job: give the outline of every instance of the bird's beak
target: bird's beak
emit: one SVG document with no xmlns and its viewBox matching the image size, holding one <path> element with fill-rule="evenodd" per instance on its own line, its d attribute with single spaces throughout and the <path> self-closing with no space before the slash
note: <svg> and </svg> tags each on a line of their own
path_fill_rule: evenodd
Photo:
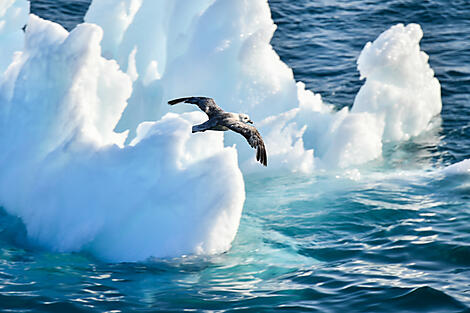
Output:
<svg viewBox="0 0 470 313">
<path fill-rule="evenodd" d="M 253 121 L 252 120 L 248 120 L 247 123 L 253 124 Z"/>
</svg>

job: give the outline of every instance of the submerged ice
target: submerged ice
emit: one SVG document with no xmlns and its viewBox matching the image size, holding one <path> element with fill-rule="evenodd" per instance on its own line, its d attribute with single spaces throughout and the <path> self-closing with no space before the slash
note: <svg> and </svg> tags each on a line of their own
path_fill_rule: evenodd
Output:
<svg viewBox="0 0 470 313">
<path fill-rule="evenodd" d="M 246 173 L 253 171 L 268 173 L 280 171 L 311 173 L 318 169 L 350 168 L 381 157 L 383 143 L 409 139 L 431 129 L 433 118 L 441 111 L 440 85 L 428 63 L 428 57 L 418 46 L 423 33 L 419 25 L 395 25 L 365 46 L 358 60 L 358 68 L 365 82 L 355 99 L 352 109 L 345 108 L 337 112 L 303 84 L 294 80 L 292 70 L 282 62 L 269 43 L 275 30 L 267 1 L 181 0 L 174 1 L 124 0 L 119 1 L 93 0 L 84 23 L 69 33 L 60 26 L 32 15 L 26 21 L 27 1 L 11 0 L 0 6 L 0 74 L 0 146 L 0 203 L 8 212 L 21 218 L 25 224 L 29 238 L 38 245 L 57 251 L 89 251 L 107 260 L 142 260 L 149 257 L 177 256 L 190 253 L 215 253 L 227 250 L 237 231 L 245 196 L 243 178 L 238 166 Z M 270 166 L 265 170 L 255 162 L 252 151 L 240 135 L 225 134 L 226 147 L 223 133 L 211 132 L 191 135 L 191 125 L 207 118 L 200 112 L 183 113 L 195 109 L 190 106 L 168 107 L 167 99 L 192 95 L 212 96 L 225 110 L 249 113 L 265 139 Z M 26 34 L 20 28 L 27 23 Z"/>
</svg>

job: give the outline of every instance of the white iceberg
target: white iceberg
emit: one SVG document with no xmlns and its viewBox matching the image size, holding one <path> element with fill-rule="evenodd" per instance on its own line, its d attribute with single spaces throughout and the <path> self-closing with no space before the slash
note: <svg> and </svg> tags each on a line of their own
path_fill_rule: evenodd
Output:
<svg viewBox="0 0 470 313">
<path fill-rule="evenodd" d="M 359 165 L 381 156 L 383 143 L 389 141 L 406 140 L 431 128 L 431 120 L 441 111 L 440 85 L 428 63 L 428 56 L 418 48 L 422 33 L 419 24 L 397 25 L 384 32 L 374 43 L 367 43 L 357 63 L 362 77 L 367 79 L 356 98 L 352 110 L 345 109 L 336 114 L 330 106 L 323 103 L 320 96 L 306 90 L 303 83 L 296 83 L 291 69 L 282 62 L 269 43 L 276 28 L 271 18 L 268 2 L 263 0 L 250 1 L 178 0 L 167 1 L 125 0 L 118 1 L 94 0 L 84 20 L 103 26 L 104 31 L 103 50 L 106 57 L 116 60 L 133 80 L 134 92 L 118 126 L 118 130 L 130 130 L 131 134 L 138 124 L 147 119 L 158 119 L 170 110 L 165 102 L 171 98 L 193 95 L 212 96 L 225 110 L 249 113 L 266 139 L 271 168 L 286 168 L 293 171 L 312 172 L 314 167 L 341 168 Z M 237 143 L 242 167 L 245 171 L 263 169 L 257 166 L 249 147 L 238 136 L 226 135 L 228 143 Z M 171 108 L 181 113 L 189 108 Z"/>
<path fill-rule="evenodd" d="M 275 29 L 267 1 L 181 0 L 152 1 L 148 0 L 94 0 L 86 17 L 86 22 L 69 33 L 60 26 L 31 15 L 22 47 L 17 46 L 24 20 L 9 17 L 11 10 L 0 12 L 0 22 L 4 22 L 0 39 L 11 63 L 5 64 L 0 79 L 0 203 L 8 212 L 21 218 L 32 242 L 54 251 L 89 251 L 101 258 L 112 261 L 132 261 L 155 257 L 218 253 L 228 249 L 237 231 L 245 196 L 243 179 L 238 163 L 246 171 L 298 171 L 311 174 L 316 168 L 349 168 L 381 157 L 383 142 L 408 139 L 429 129 L 432 118 L 440 112 L 440 86 L 427 62 L 427 56 L 418 49 L 422 31 L 416 24 L 394 26 L 365 47 L 358 62 L 361 75 L 367 79 L 351 110 L 346 108 L 337 112 L 299 82 L 295 82 L 292 71 L 279 57 L 269 43 Z M 254 161 L 254 152 L 239 134 L 213 132 L 191 134 L 191 125 L 206 118 L 202 112 L 183 113 L 197 108 L 182 105 L 170 107 L 165 103 L 171 98 L 190 95 L 212 96 L 225 110 L 249 113 L 266 140 L 269 168 L 264 168 Z M 22 2 L 7 1 L 9 9 Z M 237 144 L 237 149 L 224 146 L 224 134 L 227 145 Z M 27 7 L 25 3 L 18 6 L 22 11 Z"/>
<path fill-rule="evenodd" d="M 457 163 L 450 165 L 446 167 L 441 171 L 444 175 L 448 176 L 452 176 L 465 175 L 470 177 L 470 159 L 466 159 Z"/>
<path fill-rule="evenodd" d="M 191 124 L 202 121 L 203 113 L 190 113 L 183 115 L 168 114 L 157 122 L 147 122 L 140 125 L 132 145 L 123 146 L 125 134 L 116 134 L 113 130 L 131 93 L 131 79 L 120 71 L 116 62 L 102 58 L 100 44 L 102 32 L 96 25 L 82 24 L 69 33 L 60 26 L 32 15 L 28 23 L 24 50 L 4 75 L 4 83 L 1 87 L 0 137 L 0 203 L 8 212 L 21 218 L 25 224 L 28 236 L 33 243 L 54 251 L 89 251 L 101 258 L 112 261 L 134 261 L 154 257 L 176 256 L 185 254 L 218 253 L 228 250 L 237 230 L 245 197 L 243 178 L 237 164 L 236 149 L 224 148 L 222 135 L 217 133 L 191 135 Z"/>
<path fill-rule="evenodd" d="M 368 79 L 356 96 L 352 112 L 365 112 L 372 113 L 385 122 L 383 140 L 390 141 L 407 140 L 422 133 L 432 126 L 431 119 L 440 113 L 442 107 L 440 85 L 428 63 L 428 55 L 420 50 L 419 43 L 423 35 L 421 28 L 418 24 L 411 24 L 405 27 L 402 23 L 392 27 L 381 35 L 372 43 L 367 43 L 358 59 L 358 67 L 362 77 Z"/>
<path fill-rule="evenodd" d="M 22 29 L 26 22 L 29 11 L 29 3 L 25 0 L 21 1 L 11 0 L 2 0 L 0 3 L 0 58 L 0 74 L 5 70 L 12 61 L 13 55 L 15 51 L 23 50 L 23 33 Z"/>
</svg>

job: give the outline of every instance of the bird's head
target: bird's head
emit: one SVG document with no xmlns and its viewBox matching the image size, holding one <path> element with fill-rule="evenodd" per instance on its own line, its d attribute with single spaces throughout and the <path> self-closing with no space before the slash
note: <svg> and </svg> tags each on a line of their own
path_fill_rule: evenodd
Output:
<svg viewBox="0 0 470 313">
<path fill-rule="evenodd" d="M 247 114 L 240 113 L 239 116 L 239 120 L 244 123 L 249 124 L 247 123 L 253 124 L 253 122 Z"/>
</svg>

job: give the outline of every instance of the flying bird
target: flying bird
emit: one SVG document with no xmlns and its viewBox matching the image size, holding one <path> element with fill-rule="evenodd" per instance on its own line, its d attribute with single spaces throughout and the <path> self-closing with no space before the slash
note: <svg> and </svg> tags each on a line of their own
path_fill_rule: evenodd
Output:
<svg viewBox="0 0 470 313">
<path fill-rule="evenodd" d="M 196 104 L 202 111 L 208 115 L 209 119 L 204 123 L 192 126 L 192 133 L 203 132 L 207 130 L 224 131 L 231 130 L 244 136 L 252 148 L 256 148 L 256 158 L 262 165 L 267 166 L 267 158 L 265 146 L 262 138 L 257 129 L 254 126 L 248 125 L 253 123 L 247 114 L 226 112 L 218 106 L 212 98 L 204 97 L 186 97 L 168 101 L 168 105 L 172 105 L 183 102 L 185 103 Z"/>
</svg>

